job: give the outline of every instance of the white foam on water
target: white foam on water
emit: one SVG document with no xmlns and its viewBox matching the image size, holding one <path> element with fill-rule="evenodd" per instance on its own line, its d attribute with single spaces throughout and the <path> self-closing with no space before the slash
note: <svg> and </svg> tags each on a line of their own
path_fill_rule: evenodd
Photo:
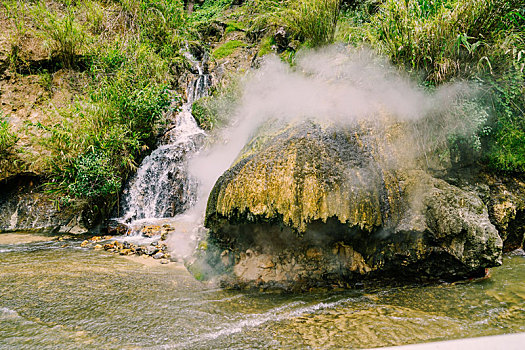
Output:
<svg viewBox="0 0 525 350">
<path fill-rule="evenodd" d="M 274 308 L 262 314 L 253 314 L 240 321 L 227 325 L 216 331 L 196 337 L 182 343 L 172 344 L 166 344 L 155 349 L 164 349 L 185 348 L 191 345 L 195 345 L 245 331 L 247 329 L 259 327 L 269 322 L 277 322 L 302 316 L 308 314 L 316 313 L 322 310 L 331 309 L 335 308 L 350 302 L 355 302 L 357 298 L 346 298 L 332 302 L 323 301 L 310 306 L 298 307 L 307 303 L 303 301 L 298 301 Z M 331 298 L 326 299 L 330 300 Z"/>
</svg>

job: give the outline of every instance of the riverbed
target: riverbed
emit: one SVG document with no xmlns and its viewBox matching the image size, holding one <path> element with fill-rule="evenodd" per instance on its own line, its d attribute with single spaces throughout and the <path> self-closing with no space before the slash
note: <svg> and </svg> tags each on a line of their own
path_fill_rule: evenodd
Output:
<svg viewBox="0 0 525 350">
<path fill-rule="evenodd" d="M 505 256 L 501 267 L 491 269 L 491 278 L 453 284 L 411 285 L 403 287 L 291 294 L 223 290 L 195 280 L 180 264 L 172 263 L 167 265 L 144 263 L 139 259 L 129 259 L 107 252 L 81 248 L 78 241 L 47 241 L 27 242 L 18 239 L 15 244 L 0 244 L 0 348 L 15 349 L 300 349 L 328 349 L 377 347 L 492 335 L 525 332 L 525 258 L 521 256 Z"/>
</svg>

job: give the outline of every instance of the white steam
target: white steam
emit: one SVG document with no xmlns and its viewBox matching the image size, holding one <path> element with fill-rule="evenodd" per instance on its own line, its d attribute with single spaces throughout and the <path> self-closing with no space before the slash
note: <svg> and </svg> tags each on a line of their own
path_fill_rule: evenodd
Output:
<svg viewBox="0 0 525 350">
<path fill-rule="evenodd" d="M 445 116 L 453 107 L 458 98 L 472 95 L 473 89 L 465 84 L 455 84 L 444 86 L 430 94 L 419 87 L 384 60 L 365 50 L 353 51 L 340 47 L 335 46 L 319 51 L 310 51 L 299 53 L 293 68 L 275 56 L 267 56 L 258 70 L 251 72 L 244 82 L 241 100 L 228 116 L 229 126 L 218 131 L 215 137 L 216 143 L 202 151 L 190 160 L 189 171 L 200 183 L 197 204 L 182 216 L 184 221 L 194 221 L 195 225 L 190 234 L 195 238 L 202 227 L 208 196 L 216 181 L 233 163 L 241 151 L 262 124 L 270 120 L 287 121 L 302 119 L 328 120 L 335 123 L 348 124 L 358 121 L 372 122 L 379 127 L 386 122 L 405 122 L 413 124 L 414 134 L 397 141 L 396 147 L 406 154 L 421 152 L 430 138 L 425 133 L 436 139 L 436 134 L 444 135 L 459 128 Z M 188 254 L 188 246 L 185 242 L 173 241 L 170 246 L 185 247 L 183 256 Z M 414 158 L 414 153 L 405 158 Z"/>
<path fill-rule="evenodd" d="M 386 114 L 390 121 L 405 121 L 410 122 L 443 115 L 460 95 L 467 95 L 472 89 L 464 84 L 456 84 L 444 86 L 430 94 L 402 75 L 387 62 L 366 50 L 352 51 L 336 45 L 319 51 L 308 51 L 299 53 L 296 59 L 296 65 L 292 68 L 275 56 L 266 56 L 261 68 L 252 73 L 245 83 L 239 107 L 232 111 L 230 126 L 222 130 L 217 143 L 192 160 L 189 171 L 200 180 L 201 185 L 199 211 L 203 213 L 208 195 L 219 176 L 230 167 L 242 149 L 261 125 L 271 119 L 286 121 L 302 118 L 307 119 L 328 120 L 344 124 L 361 120 L 382 122 Z"/>
</svg>

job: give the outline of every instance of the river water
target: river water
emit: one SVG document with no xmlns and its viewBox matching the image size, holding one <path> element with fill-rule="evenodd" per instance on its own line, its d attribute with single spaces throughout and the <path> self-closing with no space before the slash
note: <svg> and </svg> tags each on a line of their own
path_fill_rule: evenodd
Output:
<svg viewBox="0 0 525 350">
<path fill-rule="evenodd" d="M 329 349 L 371 347 L 520 332 L 525 332 L 525 258 L 520 256 L 504 256 L 504 266 L 492 269 L 491 279 L 464 283 L 423 286 L 415 285 L 398 288 L 298 294 L 286 294 L 221 290 L 194 280 L 180 264 L 159 265 L 150 258 L 146 264 L 106 252 L 79 248 L 79 242 L 59 242 L 55 241 L 23 244 L 0 244 L 0 349 L 238 349 Z"/>
</svg>

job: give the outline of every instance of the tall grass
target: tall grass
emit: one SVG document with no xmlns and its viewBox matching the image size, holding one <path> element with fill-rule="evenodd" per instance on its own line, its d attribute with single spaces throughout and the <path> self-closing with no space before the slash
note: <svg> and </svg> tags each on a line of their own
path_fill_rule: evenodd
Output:
<svg viewBox="0 0 525 350">
<path fill-rule="evenodd" d="M 14 26 L 14 31 L 10 38 L 10 44 L 11 46 L 9 56 L 11 65 L 14 65 L 19 58 L 18 56 L 23 39 L 27 32 L 26 22 L 25 18 L 27 9 L 25 3 L 18 0 L 2 0 L 0 3 L 4 10 L 7 18 L 11 21 Z"/>
<path fill-rule="evenodd" d="M 525 74 L 525 3 L 521 0 L 384 0 L 373 6 L 356 6 L 346 11 L 337 36 L 353 44 L 366 43 L 390 58 L 396 64 L 422 77 L 424 84 L 433 86 L 459 79 L 473 80 L 482 86 L 483 98 L 474 110 L 489 110 L 490 114 L 484 126 L 478 127 L 479 133 L 467 138 L 450 138 L 457 141 L 451 143 L 453 149 L 459 143 L 473 151 L 481 149 L 481 158 L 497 170 L 512 171 L 525 171 Z M 477 113 L 462 116 L 476 123 Z"/>
<path fill-rule="evenodd" d="M 477 1 L 433 0 L 408 0 L 404 1 L 386 0 L 379 9 L 378 13 L 372 17 L 369 27 L 371 43 L 391 58 L 394 63 L 403 64 L 412 70 L 427 72 L 426 80 L 438 83 L 447 81 L 454 77 L 468 77 L 477 72 L 485 70 L 504 69 L 508 62 L 503 62 L 509 59 L 507 49 L 518 41 L 524 41 L 515 35 L 523 32 L 524 21 L 520 14 L 523 9 L 523 0 L 481 0 Z"/>
<path fill-rule="evenodd" d="M 0 113 L 0 159 L 6 157 L 10 152 L 12 148 L 16 143 L 19 139 L 15 133 L 10 130 L 8 119 Z"/>
<path fill-rule="evenodd" d="M 315 47 L 327 44 L 333 42 L 340 9 L 341 0 L 292 0 L 289 6 L 282 15 L 287 26 L 299 40 L 306 42 L 307 45 Z"/>
<path fill-rule="evenodd" d="M 76 18 L 74 7 L 72 0 L 65 0 L 65 9 L 64 13 L 60 14 L 50 10 L 43 1 L 39 1 L 37 6 L 33 7 L 33 17 L 42 37 L 43 37 L 51 55 L 56 55 L 64 66 L 69 67 L 73 66 L 77 57 L 81 52 L 84 47 L 86 39 L 86 31 Z"/>
</svg>

